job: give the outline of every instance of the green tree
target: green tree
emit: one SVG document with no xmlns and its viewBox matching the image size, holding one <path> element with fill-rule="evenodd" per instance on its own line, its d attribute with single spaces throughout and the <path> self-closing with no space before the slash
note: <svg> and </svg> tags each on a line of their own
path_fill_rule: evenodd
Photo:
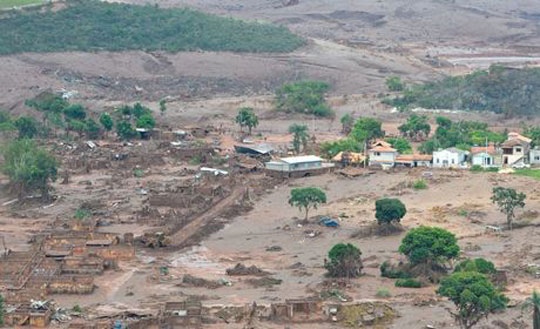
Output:
<svg viewBox="0 0 540 329">
<path fill-rule="evenodd" d="M 139 118 L 145 115 L 151 114 L 151 110 L 147 107 L 143 106 L 141 103 L 137 102 L 132 108 L 132 109 L 131 113 L 137 118 Z"/>
<path fill-rule="evenodd" d="M 96 139 L 100 137 L 101 131 L 100 127 L 94 119 L 90 118 L 88 118 L 85 122 L 86 128 L 86 132 L 87 138 L 92 139 Z"/>
<path fill-rule="evenodd" d="M 381 128 L 383 123 L 373 118 L 369 118 L 361 118 L 357 120 L 351 132 L 351 137 L 352 137 L 362 144 L 367 143 L 376 138 L 384 137 L 384 132 Z"/>
<path fill-rule="evenodd" d="M 2 167 L 2 172 L 8 176 L 12 187 L 17 193 L 20 199 L 27 194 L 36 190 L 40 191 L 44 200 L 47 200 L 49 196 L 49 182 L 55 182 L 57 175 L 57 162 L 55 158 L 44 149 L 36 146 L 33 140 L 27 139 L 13 140 L 1 149 L 4 160 Z"/>
<path fill-rule="evenodd" d="M 38 124 L 36 120 L 32 117 L 26 116 L 21 116 L 14 121 L 14 126 L 17 128 L 18 132 L 18 136 L 20 139 L 27 138 L 34 138 L 38 133 Z"/>
<path fill-rule="evenodd" d="M 73 131 L 79 134 L 79 138 L 82 138 L 83 136 L 87 131 L 87 125 L 85 121 L 81 120 L 74 120 L 74 119 L 68 121 L 68 127 L 70 131 Z"/>
<path fill-rule="evenodd" d="M 33 99 L 25 101 L 25 105 L 36 109 L 40 111 L 45 112 L 62 113 L 65 108 L 70 104 L 59 95 L 52 93 L 45 92 L 41 94 Z"/>
<path fill-rule="evenodd" d="M 509 228 L 512 229 L 513 221 L 515 217 L 515 208 L 523 208 L 525 204 L 526 195 L 523 193 L 519 193 L 514 189 L 510 188 L 498 187 L 494 187 L 492 193 L 492 198 L 491 196 L 492 203 L 496 204 L 501 212 L 505 214 L 507 218 L 507 223 Z"/>
<path fill-rule="evenodd" d="M 533 329 L 540 329 L 540 295 L 535 289 L 530 297 L 528 298 L 527 299 L 522 306 L 522 310 L 528 310 L 532 309 L 533 311 Z"/>
<path fill-rule="evenodd" d="M 493 263 L 483 258 L 476 258 L 474 259 L 467 259 L 462 261 L 455 266 L 454 272 L 477 272 L 489 276 L 496 274 L 497 271 Z"/>
<path fill-rule="evenodd" d="M 109 113 L 102 113 L 99 118 L 99 120 L 104 130 L 108 132 L 111 131 L 114 125 L 112 118 Z"/>
<path fill-rule="evenodd" d="M 342 127 L 342 132 L 346 135 L 348 135 L 351 131 L 354 124 L 354 119 L 352 115 L 348 113 L 343 116 L 342 117 L 340 120 Z"/>
<path fill-rule="evenodd" d="M 402 82 L 400 77 L 396 76 L 390 76 L 386 79 L 385 83 L 389 91 L 403 91 L 405 88 L 405 83 Z"/>
<path fill-rule="evenodd" d="M 289 128 L 289 133 L 293 133 L 293 147 L 296 153 L 300 153 L 300 150 L 302 146 L 305 150 L 308 140 L 309 137 L 308 132 L 308 128 L 306 125 L 296 124 L 292 124 Z"/>
<path fill-rule="evenodd" d="M 163 116 L 167 110 L 166 101 L 167 100 L 163 99 L 159 101 L 159 107 L 161 115 Z"/>
<path fill-rule="evenodd" d="M 337 277 L 354 278 L 360 276 L 363 266 L 361 258 L 362 253 L 357 247 L 351 244 L 338 243 L 332 247 L 328 254 L 329 261 L 325 262 L 325 267 L 328 272 L 328 276 L 333 277 Z"/>
<path fill-rule="evenodd" d="M 344 138 L 336 141 L 332 141 L 324 142 L 320 144 L 320 151 L 330 157 L 334 157 L 336 155 L 340 152 L 346 152 L 344 151 L 354 152 L 358 152 L 362 150 L 361 145 L 355 140 L 351 138 Z"/>
<path fill-rule="evenodd" d="M 137 128 L 153 129 L 155 126 L 155 120 L 151 114 L 145 114 L 139 117 L 138 118 L 136 124 Z"/>
<path fill-rule="evenodd" d="M 395 222 L 399 222 L 405 215 L 407 211 L 405 206 L 399 199 L 393 198 L 384 198 L 376 201 L 375 203 L 376 207 L 376 211 L 375 216 L 379 224 L 390 224 L 395 221 Z"/>
<path fill-rule="evenodd" d="M 132 138 L 136 135 L 136 132 L 129 121 L 118 121 L 116 125 L 116 131 L 119 138 L 123 140 L 128 140 Z"/>
<path fill-rule="evenodd" d="M 4 300 L 2 295 L 0 295 L 0 326 L 4 324 L 4 317 L 5 313 Z"/>
<path fill-rule="evenodd" d="M 86 117 L 86 111 L 84 107 L 80 104 L 74 104 L 67 106 L 63 111 L 65 117 L 69 120 L 84 120 Z"/>
<path fill-rule="evenodd" d="M 409 154 L 413 152 L 411 144 L 409 143 L 407 139 L 399 137 L 395 137 L 397 138 L 390 138 L 386 139 L 387 142 L 391 144 L 393 148 L 394 148 L 401 154 Z"/>
<path fill-rule="evenodd" d="M 442 265 L 446 262 L 454 259 L 459 256 L 460 250 L 455 235 L 441 228 L 422 226 L 417 228 L 410 230 L 403 239 L 399 248 L 399 252 L 407 256 L 411 264 L 415 265 L 420 264 L 426 264 L 431 268 L 435 265 Z"/>
<path fill-rule="evenodd" d="M 318 81 L 301 81 L 297 82 L 285 84 L 276 91 L 275 101 L 276 107 L 279 111 L 300 113 L 307 114 L 315 114 L 313 115 L 324 117 L 333 115 L 333 113 L 326 103 L 325 98 L 325 93 L 329 90 L 330 86 L 326 82 Z"/>
<path fill-rule="evenodd" d="M 496 289 L 486 276 L 477 272 L 458 272 L 442 279 L 437 293 L 441 296 L 447 297 L 453 302 L 457 309 L 457 312 L 450 312 L 462 329 L 469 329 L 476 325 L 482 318 L 487 318 L 490 313 L 494 311 L 506 308 L 508 299 Z"/>
<path fill-rule="evenodd" d="M 431 127 L 428 121 L 428 117 L 424 115 L 419 115 L 413 114 L 408 118 L 406 122 L 398 127 L 398 129 L 402 134 L 404 136 L 414 140 L 419 140 L 427 137 L 431 131 Z"/>
<path fill-rule="evenodd" d="M 308 213 L 311 208 L 317 209 L 318 205 L 321 204 L 326 203 L 327 200 L 325 192 L 319 188 L 311 187 L 305 188 L 298 188 L 292 189 L 288 203 L 294 207 L 298 207 L 300 211 L 305 210 L 305 217 L 304 221 L 307 222 L 308 220 Z"/>
<path fill-rule="evenodd" d="M 238 113 L 235 119 L 235 122 L 240 126 L 241 132 L 243 128 L 244 127 L 248 127 L 248 134 L 251 135 L 252 128 L 257 127 L 259 123 L 257 115 L 254 112 L 253 108 L 247 107 L 243 107 L 238 110 Z"/>
</svg>

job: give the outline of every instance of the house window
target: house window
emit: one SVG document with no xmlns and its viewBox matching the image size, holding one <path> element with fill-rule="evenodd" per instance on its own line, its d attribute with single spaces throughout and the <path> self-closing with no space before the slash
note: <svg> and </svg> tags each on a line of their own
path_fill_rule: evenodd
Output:
<svg viewBox="0 0 540 329">
<path fill-rule="evenodd" d="M 513 149 L 509 148 L 505 148 L 504 150 L 503 148 L 503 153 L 507 155 L 509 155 L 513 154 Z"/>
<path fill-rule="evenodd" d="M 540 156 L 536 156 L 534 159 L 537 161 L 540 161 Z"/>
<path fill-rule="evenodd" d="M 516 148 L 516 153 L 521 153 L 522 151 L 522 149 L 520 148 Z"/>
<path fill-rule="evenodd" d="M 455 162 L 453 158 L 451 161 L 452 164 L 455 164 Z"/>
<path fill-rule="evenodd" d="M 436 161 L 438 163 L 440 163 L 440 159 L 438 157 Z"/>
<path fill-rule="evenodd" d="M 375 156 L 380 156 L 380 152 L 375 152 Z"/>
</svg>

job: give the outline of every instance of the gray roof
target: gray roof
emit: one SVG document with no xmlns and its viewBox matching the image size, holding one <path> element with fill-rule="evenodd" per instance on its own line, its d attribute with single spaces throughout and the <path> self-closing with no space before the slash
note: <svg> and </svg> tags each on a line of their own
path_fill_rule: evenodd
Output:
<svg viewBox="0 0 540 329">
<path fill-rule="evenodd" d="M 289 164 L 293 164 L 311 162 L 322 162 L 322 158 L 319 157 L 314 155 L 309 155 L 305 156 L 301 156 L 293 157 L 281 158 L 281 161 Z"/>
</svg>

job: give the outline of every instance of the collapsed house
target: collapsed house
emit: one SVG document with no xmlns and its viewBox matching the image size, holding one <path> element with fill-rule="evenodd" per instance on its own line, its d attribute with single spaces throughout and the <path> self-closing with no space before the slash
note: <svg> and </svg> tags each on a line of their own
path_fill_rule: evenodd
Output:
<svg viewBox="0 0 540 329">
<path fill-rule="evenodd" d="M 29 306 L 34 299 L 45 300 L 49 295 L 58 294 L 90 294 L 95 290 L 94 276 L 103 273 L 104 269 L 117 267 L 119 261 L 135 258 L 135 250 L 129 235 L 123 238 L 114 234 L 95 232 L 95 222 L 90 226 L 77 231 L 73 229 L 74 225 L 67 229 L 56 229 L 34 237 L 31 250 L 22 252 L 10 252 L 0 257 L 0 288 L 10 311 L 6 312 L 6 322 L 15 325 L 30 325 L 40 327 L 47 326 L 50 319 L 51 313 L 48 309 L 37 308 L 35 303 Z"/>
</svg>

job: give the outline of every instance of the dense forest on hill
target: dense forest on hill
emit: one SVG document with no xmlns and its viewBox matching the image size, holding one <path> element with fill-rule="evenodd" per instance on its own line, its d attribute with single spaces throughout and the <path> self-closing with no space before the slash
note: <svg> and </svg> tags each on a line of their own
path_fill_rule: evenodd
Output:
<svg viewBox="0 0 540 329">
<path fill-rule="evenodd" d="M 156 6 L 141 6 L 103 2 L 94 0 L 74 0 L 64 9 L 56 11 L 49 7 L 44 10 L 14 11 L 0 21 L 0 54 L 9 54 L 25 52 L 89 51 L 108 50 L 112 51 L 131 50 L 161 50 L 173 52 L 197 50 L 245 52 L 290 52 L 304 44 L 304 40 L 290 32 L 287 28 L 270 24 L 244 21 L 212 15 L 189 9 L 162 9 Z"/>
<path fill-rule="evenodd" d="M 420 84 L 405 87 L 400 96 L 393 99 L 388 99 L 384 102 L 402 109 L 417 107 L 432 109 L 449 109 L 483 111 L 489 111 L 502 114 L 508 117 L 519 116 L 540 115 L 540 68 L 529 68 L 517 69 L 494 66 L 486 71 L 478 71 L 464 76 L 446 77 L 441 80 Z"/>
</svg>

